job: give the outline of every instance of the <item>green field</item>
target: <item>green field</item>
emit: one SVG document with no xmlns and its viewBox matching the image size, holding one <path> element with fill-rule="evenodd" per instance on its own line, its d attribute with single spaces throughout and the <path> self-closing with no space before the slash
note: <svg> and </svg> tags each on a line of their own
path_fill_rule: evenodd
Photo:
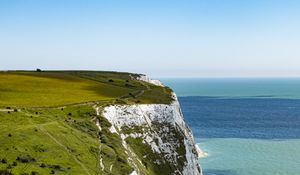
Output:
<svg viewBox="0 0 300 175">
<path fill-rule="evenodd" d="M 55 106 L 86 102 L 103 101 L 110 101 L 119 100 L 124 102 L 151 103 L 168 103 L 170 99 L 169 93 L 166 93 L 166 88 L 154 86 L 147 83 L 138 81 L 131 78 L 130 76 L 136 76 L 135 74 L 106 72 L 71 71 L 67 72 L 23 72 L 0 72 L 0 106 L 4 107 L 8 106 L 27 107 L 36 107 Z M 152 95 L 156 93 L 156 97 Z"/>
<path fill-rule="evenodd" d="M 54 71 L 44 72 L 16 71 L 14 72 L 0 72 L 0 174 L 5 171 L 18 175 L 55 174 L 89 175 L 104 174 L 111 174 L 126 175 L 133 171 L 128 162 L 121 143 L 121 138 L 115 134 L 111 134 L 109 130 L 110 124 L 107 120 L 100 115 L 96 116 L 95 107 L 101 107 L 111 104 L 159 103 L 169 103 L 172 99 L 169 88 L 155 86 L 148 83 L 135 80 L 136 74 L 109 72 L 75 71 Z M 100 121 L 102 130 L 100 133 L 94 121 Z M 111 169 L 107 168 L 103 169 L 100 166 L 100 158 L 104 167 L 114 167 Z"/>
</svg>

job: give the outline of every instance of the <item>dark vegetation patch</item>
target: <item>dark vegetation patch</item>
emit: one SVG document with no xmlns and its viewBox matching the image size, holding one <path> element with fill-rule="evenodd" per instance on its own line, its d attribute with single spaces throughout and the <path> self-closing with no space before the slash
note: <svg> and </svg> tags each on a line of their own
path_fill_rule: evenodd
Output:
<svg viewBox="0 0 300 175">
<path fill-rule="evenodd" d="M 17 157 L 16 160 L 17 161 L 23 163 L 37 162 L 35 161 L 37 160 L 29 155 L 21 155 Z"/>
<path fill-rule="evenodd" d="M 10 170 L 4 169 L 2 170 L 0 170 L 0 175 L 13 175 Z"/>
<path fill-rule="evenodd" d="M 40 145 L 35 145 L 32 147 L 35 152 L 45 152 L 49 150 L 43 146 L 45 145 L 42 144 L 38 144 Z"/>
</svg>

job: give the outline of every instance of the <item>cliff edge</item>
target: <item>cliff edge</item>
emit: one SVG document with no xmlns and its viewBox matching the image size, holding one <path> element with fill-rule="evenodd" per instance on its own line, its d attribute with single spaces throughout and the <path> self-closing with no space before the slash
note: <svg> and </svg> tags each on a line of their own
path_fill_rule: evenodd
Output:
<svg viewBox="0 0 300 175">
<path fill-rule="evenodd" d="M 1 94 L 4 98 L 0 99 L 0 154 L 0 174 L 16 175 L 20 174 L 97 175 L 201 175 L 201 170 L 198 164 L 198 158 L 199 150 L 195 145 L 192 133 L 184 121 L 177 98 L 171 89 L 165 86 L 159 81 L 150 79 L 144 75 L 124 72 L 96 71 L 0 71 L 0 80 Z"/>
<path fill-rule="evenodd" d="M 113 105 L 105 107 L 101 110 L 103 117 L 107 119 L 110 123 L 109 131 L 114 134 L 118 135 L 122 140 L 122 144 L 125 153 L 128 157 L 127 159 L 130 165 L 134 170 L 131 174 L 145 175 L 148 174 L 165 174 L 198 175 L 202 174 L 200 167 L 198 164 L 199 150 L 196 145 L 191 131 L 185 122 L 175 93 L 172 93 L 173 101 L 169 104 L 145 104 L 123 105 Z M 163 86 L 163 84 L 157 80 L 152 80 L 143 75 L 139 79 L 159 86 Z"/>
</svg>

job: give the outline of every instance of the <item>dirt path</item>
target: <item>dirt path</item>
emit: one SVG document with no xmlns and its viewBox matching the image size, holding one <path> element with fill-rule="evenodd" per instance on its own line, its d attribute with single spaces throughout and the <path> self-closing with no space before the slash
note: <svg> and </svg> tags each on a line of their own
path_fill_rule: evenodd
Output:
<svg viewBox="0 0 300 175">
<path fill-rule="evenodd" d="M 13 112 L 15 110 L 11 109 L 1 109 L 0 107 L 0 112 L 9 112 L 7 111 Z"/>
<path fill-rule="evenodd" d="M 67 147 L 60 142 L 53 136 L 42 126 L 47 125 L 50 123 L 42 124 L 36 124 L 32 122 L 31 121 L 32 125 L 36 126 L 45 134 L 53 141 L 58 145 L 64 149 L 65 149 L 78 165 L 80 165 L 86 173 L 87 175 L 91 175 L 88 170 L 88 168 L 77 159 L 71 152 Z M 29 116 L 31 115 L 23 111 L 20 111 L 24 114 L 28 116 Z"/>
<path fill-rule="evenodd" d="M 86 173 L 86 174 L 91 175 L 88 170 L 86 166 L 79 161 L 71 152 L 66 146 L 61 143 L 53 136 L 42 126 L 38 125 L 38 128 L 48 136 L 49 136 L 49 138 L 55 142 L 57 144 L 66 150 L 69 154 L 76 162 L 77 163 L 81 166 Z"/>
</svg>

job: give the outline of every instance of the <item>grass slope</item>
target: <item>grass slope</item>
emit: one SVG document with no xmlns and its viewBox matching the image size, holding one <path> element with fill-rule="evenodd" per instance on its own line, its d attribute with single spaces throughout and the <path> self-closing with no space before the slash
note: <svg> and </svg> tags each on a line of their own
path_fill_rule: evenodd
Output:
<svg viewBox="0 0 300 175">
<path fill-rule="evenodd" d="M 0 157 L 1 161 L 0 166 L 3 169 L 7 168 L 13 171 L 11 172 L 17 174 L 36 172 L 40 174 L 48 174 L 52 172 L 56 174 L 98 174 L 98 148 L 99 142 L 97 138 L 97 129 L 95 125 L 92 121 L 92 117 L 95 116 L 91 107 L 87 106 L 80 106 L 76 107 L 70 107 L 62 109 L 27 110 L 15 112 L 0 112 L 0 137 L 1 141 L 0 150 Z"/>
<path fill-rule="evenodd" d="M 172 100 L 169 88 L 155 86 L 148 83 L 139 81 L 132 78 L 139 75 L 135 74 L 110 72 L 76 71 L 51 71 L 43 72 L 16 71 L 12 72 L 0 72 L 0 175 L 2 170 L 7 170 L 14 174 L 30 174 L 34 175 L 39 174 L 65 174 L 80 175 L 85 174 L 89 175 L 100 174 L 129 174 L 133 169 L 129 165 L 127 158 L 121 143 L 121 138 L 115 134 L 111 134 L 108 129 L 110 125 L 108 121 L 102 117 L 95 114 L 94 106 L 105 106 L 111 104 L 159 103 L 168 103 Z M 100 133 L 95 123 L 96 120 L 100 121 L 103 130 Z M 105 168 L 101 168 L 100 164 L 104 164 Z"/>
<path fill-rule="evenodd" d="M 0 106 L 36 107 L 47 106 L 56 106 L 76 103 L 80 103 L 94 101 L 107 101 L 120 99 L 122 101 L 128 102 L 129 98 L 131 102 L 142 103 L 168 103 L 170 99 L 169 93 L 165 92 L 170 91 L 165 88 L 154 86 L 147 83 L 131 79 L 131 74 L 125 73 L 101 72 L 78 71 L 60 72 L 26 72 L 0 72 Z"/>
</svg>

